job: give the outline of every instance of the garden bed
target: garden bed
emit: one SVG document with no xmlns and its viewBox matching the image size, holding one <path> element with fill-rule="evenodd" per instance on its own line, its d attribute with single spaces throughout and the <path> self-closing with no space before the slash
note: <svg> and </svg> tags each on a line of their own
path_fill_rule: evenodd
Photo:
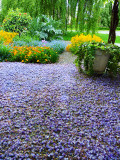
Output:
<svg viewBox="0 0 120 160">
<path fill-rule="evenodd" d="M 22 159 L 26 158 L 33 159 L 96 159 L 119 159 L 120 156 L 119 151 L 119 130 L 118 126 L 119 118 L 120 92 L 120 77 L 113 79 L 104 76 L 88 78 L 86 75 L 80 74 L 74 64 L 27 64 L 19 62 L 1 62 L 0 65 L 0 159 L 18 159 L 18 158 Z"/>
</svg>

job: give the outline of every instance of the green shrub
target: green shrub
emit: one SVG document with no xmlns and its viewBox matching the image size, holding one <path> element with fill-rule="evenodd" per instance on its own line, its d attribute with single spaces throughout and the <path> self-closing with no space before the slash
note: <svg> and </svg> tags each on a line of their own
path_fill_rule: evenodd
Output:
<svg viewBox="0 0 120 160">
<path fill-rule="evenodd" d="M 0 45 L 0 62 L 3 61 L 8 61 L 11 57 L 11 52 L 10 54 L 11 47 L 1 44 Z"/>
<path fill-rule="evenodd" d="M 15 11 L 12 9 L 11 8 L 8 12 L 8 14 L 3 21 L 2 25 L 5 31 L 11 32 L 15 32 L 19 33 L 19 37 L 23 31 L 27 29 L 29 22 L 30 24 L 31 19 L 30 15 L 27 13 L 21 13 L 19 9 L 16 9 Z"/>
<path fill-rule="evenodd" d="M 18 35 L 13 38 L 13 42 L 22 41 L 25 43 L 28 43 L 32 41 L 32 38 L 28 35 L 24 33 L 22 33 L 20 37 Z"/>
</svg>

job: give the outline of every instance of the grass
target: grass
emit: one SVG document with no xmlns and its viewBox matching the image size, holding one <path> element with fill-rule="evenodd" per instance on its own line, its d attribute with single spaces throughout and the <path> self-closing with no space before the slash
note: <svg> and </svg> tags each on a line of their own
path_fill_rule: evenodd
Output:
<svg viewBox="0 0 120 160">
<path fill-rule="evenodd" d="M 108 41 L 108 36 L 110 35 L 106 34 L 96 33 L 96 35 L 100 37 L 103 41 L 107 43 Z M 115 43 L 120 43 L 120 36 L 116 36 L 116 40 Z"/>
<path fill-rule="evenodd" d="M 69 31 L 63 35 L 63 39 L 67 41 L 70 41 L 72 37 L 78 34 L 79 35 L 82 33 L 75 31 L 70 32 L 72 31 Z M 96 33 L 96 36 L 99 36 L 103 41 L 107 43 L 108 41 L 108 34 L 106 34 Z M 115 43 L 120 43 L 120 36 L 117 36 L 116 39 Z"/>
<path fill-rule="evenodd" d="M 63 39 L 67 41 L 70 41 L 72 37 L 78 34 L 80 34 L 80 32 L 74 31 L 68 31 L 63 35 Z"/>
</svg>

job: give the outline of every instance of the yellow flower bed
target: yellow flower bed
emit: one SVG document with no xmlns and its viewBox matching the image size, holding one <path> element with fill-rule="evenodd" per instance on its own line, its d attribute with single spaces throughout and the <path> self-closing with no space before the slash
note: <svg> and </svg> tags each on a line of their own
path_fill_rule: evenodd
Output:
<svg viewBox="0 0 120 160">
<path fill-rule="evenodd" d="M 3 44 L 8 44 L 13 42 L 13 38 L 17 35 L 18 35 L 18 33 L 12 32 L 8 32 L 1 30 L 0 33 L 0 41 L 3 41 L 5 43 Z"/>
<path fill-rule="evenodd" d="M 93 37 L 89 34 L 85 36 L 83 33 L 79 35 L 77 35 L 71 38 L 71 44 L 67 45 L 66 50 L 68 51 L 72 50 L 76 50 L 79 46 L 81 43 L 88 42 L 103 42 L 101 38 L 95 35 L 93 35 Z"/>
</svg>

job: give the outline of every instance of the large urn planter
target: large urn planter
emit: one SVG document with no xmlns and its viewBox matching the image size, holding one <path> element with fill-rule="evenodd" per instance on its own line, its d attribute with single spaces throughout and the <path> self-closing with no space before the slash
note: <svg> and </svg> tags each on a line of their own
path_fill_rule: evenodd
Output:
<svg viewBox="0 0 120 160">
<path fill-rule="evenodd" d="M 95 52 L 95 58 L 93 62 L 93 68 L 94 72 L 98 74 L 102 74 L 105 70 L 108 63 L 108 61 L 110 56 L 109 52 L 99 49 L 98 48 Z"/>
<path fill-rule="evenodd" d="M 119 64 L 120 60 L 120 47 L 117 46 L 112 44 L 98 43 L 94 43 L 88 42 L 90 43 L 82 43 L 79 47 L 79 49 L 77 53 L 78 57 L 78 61 L 79 69 L 80 71 L 85 73 L 86 74 L 91 76 L 95 74 L 101 74 L 106 73 L 107 75 L 118 76 L 116 75 L 120 73 L 120 68 Z"/>
</svg>

